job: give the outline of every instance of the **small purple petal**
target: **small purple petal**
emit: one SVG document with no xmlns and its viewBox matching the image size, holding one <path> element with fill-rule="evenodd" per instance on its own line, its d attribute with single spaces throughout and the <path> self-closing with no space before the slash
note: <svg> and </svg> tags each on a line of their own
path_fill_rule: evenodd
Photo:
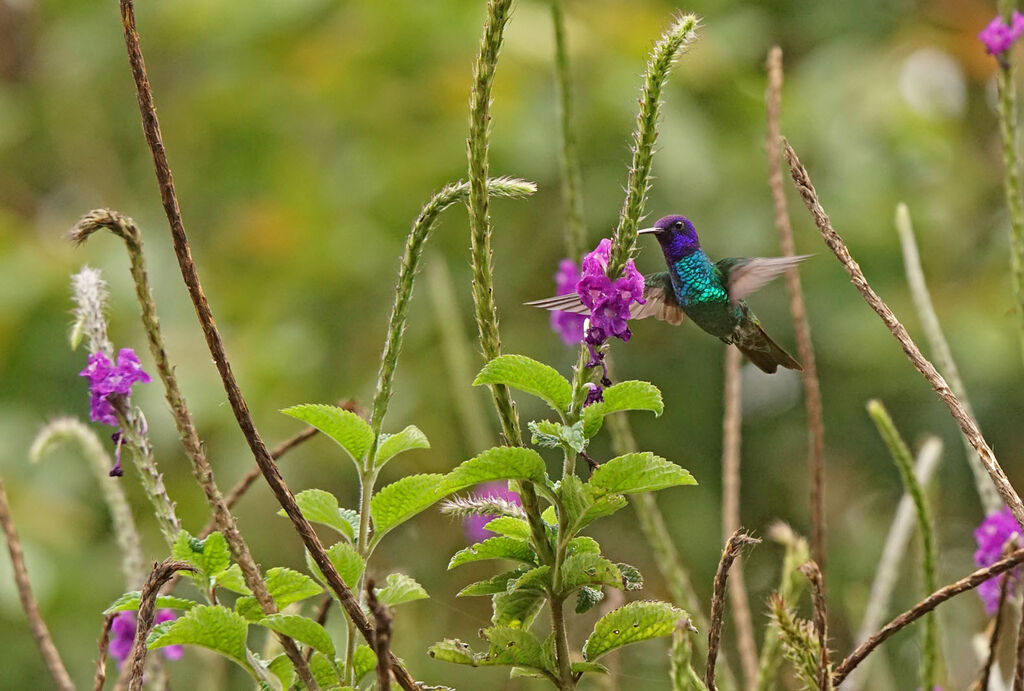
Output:
<svg viewBox="0 0 1024 691">
<path fill-rule="evenodd" d="M 980 568 L 990 566 L 1003 558 L 1005 545 L 1014 535 L 1019 540 L 1024 540 L 1020 527 L 1007 507 L 1001 511 L 986 517 L 975 531 L 974 535 L 978 548 L 974 555 L 975 561 Z M 1000 577 L 993 577 L 980 585 L 977 589 L 978 595 L 982 600 L 988 613 L 995 614 L 998 605 L 1000 586 Z M 1013 588 L 1020 578 L 1020 568 L 1007 572 Z"/>
<path fill-rule="evenodd" d="M 551 312 L 550 323 L 553 330 L 558 333 L 565 345 L 570 346 L 576 345 L 582 341 L 584 333 L 585 316 L 569 312 L 556 311 Z M 580 274 L 575 262 L 569 259 L 565 259 L 560 262 L 558 271 L 554 276 L 556 284 L 556 295 L 564 295 L 576 292 L 576 287 L 580 279 Z"/>
<path fill-rule="evenodd" d="M 136 617 L 134 612 L 124 611 L 116 615 L 111 625 L 111 637 L 108 649 L 111 656 L 118 660 L 118 668 L 122 665 L 130 653 L 136 630 Z"/>
<path fill-rule="evenodd" d="M 595 403 L 603 401 L 603 387 L 593 382 L 589 382 L 584 385 L 588 389 L 584 405 L 586 407 Z"/>
<path fill-rule="evenodd" d="M 184 654 L 184 645 L 169 645 L 161 648 L 163 655 L 169 660 L 177 660 L 182 658 Z M 170 609 L 160 609 L 157 613 L 154 619 L 154 624 L 159 624 L 163 622 L 177 619 L 176 613 Z"/>
<path fill-rule="evenodd" d="M 999 58 L 1012 47 L 1013 43 L 1024 34 L 1024 16 L 1015 11 L 1011 17 L 1010 24 L 1005 23 L 1002 17 L 997 15 L 977 36 L 986 47 L 987 52 Z"/>
</svg>

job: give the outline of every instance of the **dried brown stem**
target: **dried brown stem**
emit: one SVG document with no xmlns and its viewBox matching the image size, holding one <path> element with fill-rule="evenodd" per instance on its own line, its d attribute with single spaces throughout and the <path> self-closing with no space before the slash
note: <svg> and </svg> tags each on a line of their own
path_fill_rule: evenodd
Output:
<svg viewBox="0 0 1024 691">
<path fill-rule="evenodd" d="M 824 575 L 826 567 L 825 525 L 824 428 L 821 394 L 808 318 L 798 268 L 786 270 L 785 279 L 794 326 L 794 333 L 799 358 L 803 367 L 803 385 L 806 404 L 809 445 L 808 457 L 811 474 L 811 536 L 812 556 Z M 770 50 L 767 62 L 768 80 L 767 103 L 767 150 L 769 165 L 769 179 L 781 251 L 784 256 L 794 256 L 796 252 L 792 227 L 785 196 L 780 147 L 780 128 L 781 94 L 783 81 L 782 50 L 776 46 Z"/>
<path fill-rule="evenodd" d="M 989 680 L 992 667 L 996 661 L 998 646 L 1003 627 L 1005 605 L 1009 588 L 1010 578 L 1005 573 L 1001 578 L 997 610 L 992 625 L 989 640 L 989 647 L 987 656 L 979 675 L 979 680 L 973 688 L 979 691 L 986 691 L 989 687 Z"/>
<path fill-rule="evenodd" d="M 814 561 L 809 561 L 800 567 L 801 572 L 808 578 L 812 588 L 813 620 L 818 637 L 819 648 L 818 671 L 818 686 L 820 691 L 826 691 L 830 690 L 827 615 L 823 577 L 819 567 Z"/>
<path fill-rule="evenodd" d="M 261 471 L 312 557 L 349 616 L 367 641 L 373 640 L 373 627 L 361 610 L 357 599 L 341 578 L 309 522 L 305 519 L 258 432 L 232 371 L 217 327 L 194 265 L 160 131 L 159 123 L 135 25 L 133 0 L 119 0 L 127 49 L 137 93 L 145 138 L 152 154 L 163 207 L 169 223 L 174 249 L 184 281 L 196 311 L 209 349 L 222 380 L 232 411 Z M 394 655 L 390 653 L 389 662 L 401 686 L 408 691 L 420 688 Z M 300 672 L 306 665 L 300 654 L 295 668 Z M 311 677 L 303 680 L 311 688 L 317 688 Z"/>
<path fill-rule="evenodd" d="M 0 525 L 5 535 L 11 559 L 13 573 L 19 597 L 31 631 L 42 654 L 45 663 L 54 681 L 56 687 L 62 691 L 74 691 L 74 686 L 58 652 L 40 612 L 32 590 L 19 537 L 14 526 L 2 478 L 0 478 Z"/>
<path fill-rule="evenodd" d="M 851 277 L 851 281 L 871 308 L 875 311 L 900 344 L 911 363 L 918 370 L 949 409 L 953 417 L 978 454 L 999 493 L 1019 524 L 1024 525 L 1024 504 L 1008 480 L 993 452 L 983 437 L 977 423 L 932 364 L 921 352 L 890 308 L 871 288 L 858 264 L 852 257 L 844 241 L 833 228 L 830 220 L 821 205 L 809 176 L 792 147 L 783 139 L 784 152 L 790 167 L 793 180 L 826 243 Z"/>
<path fill-rule="evenodd" d="M 722 525 L 723 536 L 735 533 L 740 528 L 740 484 L 741 440 L 742 436 L 741 379 L 742 355 L 737 348 L 727 348 L 725 360 L 722 468 L 723 480 Z M 731 578 L 727 584 L 733 620 L 737 630 L 737 645 L 744 678 L 744 686 L 748 689 L 756 688 L 758 673 L 758 658 L 751 613 L 742 566 L 742 558 L 738 558 L 731 570 Z"/>
<path fill-rule="evenodd" d="M 957 595 L 975 588 L 990 578 L 1000 575 L 1012 569 L 1024 561 L 1024 549 L 1019 549 L 992 565 L 975 571 L 963 578 L 939 589 L 902 614 L 893 619 L 857 648 L 836 667 L 833 676 L 833 684 L 838 687 L 851 672 L 859 664 L 875 649 L 895 633 L 934 609 L 939 605 Z"/>
<path fill-rule="evenodd" d="M 103 627 L 98 643 L 98 655 L 95 675 L 94 676 L 94 691 L 101 691 L 105 683 L 106 677 L 106 663 L 109 645 L 109 633 L 116 614 L 109 614 L 104 617 Z"/>
<path fill-rule="evenodd" d="M 367 600 L 368 606 L 375 620 L 375 640 L 371 643 L 378 660 L 377 671 L 378 691 L 390 691 L 390 671 L 386 662 L 389 653 L 391 633 L 391 616 L 386 606 L 378 600 L 374 588 L 375 584 L 373 578 L 368 578 L 366 582 Z"/>
<path fill-rule="evenodd" d="M 1020 691 L 1024 690 L 1024 608 L 1022 608 L 1022 614 L 1020 623 L 1018 629 L 1018 635 L 1017 639 L 1014 678 L 1012 689 L 1016 691 Z"/>
<path fill-rule="evenodd" d="M 183 561 L 176 561 L 171 557 L 162 562 L 155 564 L 142 589 L 136 621 L 136 629 L 135 636 L 127 664 L 128 674 L 128 691 L 141 691 L 143 680 L 144 664 L 147 651 L 146 641 L 154 625 L 156 599 L 163 585 L 178 571 L 196 571 L 195 567 Z"/>
<path fill-rule="evenodd" d="M 705 682 L 709 691 L 715 691 L 715 667 L 721 640 L 725 602 L 725 595 L 730 568 L 744 547 L 760 543 L 759 539 L 751 537 L 740 530 L 736 530 L 729 539 L 722 554 L 715 576 L 708 641 L 708 654 L 705 675 Z"/>
</svg>

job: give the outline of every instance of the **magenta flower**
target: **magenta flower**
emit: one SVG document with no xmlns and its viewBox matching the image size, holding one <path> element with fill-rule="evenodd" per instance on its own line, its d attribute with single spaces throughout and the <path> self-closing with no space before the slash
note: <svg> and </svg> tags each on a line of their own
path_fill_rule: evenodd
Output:
<svg viewBox="0 0 1024 691">
<path fill-rule="evenodd" d="M 586 318 L 582 315 L 555 310 L 551 312 L 550 321 L 552 329 L 560 336 L 565 345 L 572 346 L 581 342 L 584 334 L 583 330 Z M 554 277 L 556 284 L 556 295 L 564 295 L 575 292 L 580 278 L 579 270 L 576 263 L 570 259 L 565 259 L 560 262 L 558 270 Z"/>
<path fill-rule="evenodd" d="M 87 367 L 80 372 L 80 376 L 86 377 L 89 381 L 90 399 L 90 419 L 110 426 L 119 427 L 111 397 L 126 397 L 130 394 L 131 388 L 137 382 L 147 383 L 151 381 L 150 376 L 143 370 L 140 362 L 131 348 L 120 349 L 115 366 L 102 351 L 90 355 Z M 120 429 L 112 435 L 115 446 L 116 463 L 110 472 L 111 476 L 122 476 L 120 453 L 122 437 Z"/>
<path fill-rule="evenodd" d="M 494 516 L 477 514 L 466 518 L 464 522 L 465 535 L 468 542 L 477 543 L 495 535 L 492 531 L 486 530 L 484 526 L 492 520 Z M 509 490 L 506 482 L 489 482 L 480 486 L 480 490 L 475 496 L 480 497 L 494 497 L 506 500 L 521 507 L 521 500 L 517 493 Z"/>
<path fill-rule="evenodd" d="M 977 36 L 986 47 L 986 51 L 1002 62 L 1003 54 L 1011 48 L 1014 42 L 1024 34 L 1024 16 L 1014 10 L 1009 24 L 1005 23 L 1002 16 L 997 15 Z"/>
<path fill-rule="evenodd" d="M 131 611 L 124 611 L 117 614 L 111 625 L 111 637 L 108 650 L 111 656 L 117 660 L 117 665 L 119 669 L 123 666 L 129 655 L 135 638 L 137 625 L 136 613 Z M 183 655 L 183 645 L 171 645 L 161 648 L 165 657 L 170 660 L 179 660 Z M 154 619 L 155 624 L 176 619 L 177 615 L 171 609 L 160 609 Z"/>
<path fill-rule="evenodd" d="M 986 517 L 974 533 L 978 548 L 974 555 L 975 561 L 980 568 L 990 566 L 1004 557 L 1004 544 L 1014 536 L 1019 540 L 1024 540 L 1020 527 L 1008 508 Z M 998 607 L 1000 584 L 1000 577 L 993 577 L 978 586 L 977 591 L 989 615 L 994 614 Z M 1019 569 L 1015 569 L 1006 574 L 1011 580 L 1010 586 L 1015 588 L 1020 579 Z"/>
</svg>

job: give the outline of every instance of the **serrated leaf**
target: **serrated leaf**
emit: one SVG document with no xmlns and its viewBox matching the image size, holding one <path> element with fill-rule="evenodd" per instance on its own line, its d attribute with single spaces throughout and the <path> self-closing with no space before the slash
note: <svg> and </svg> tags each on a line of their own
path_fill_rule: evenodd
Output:
<svg viewBox="0 0 1024 691">
<path fill-rule="evenodd" d="M 578 591 L 575 612 L 578 614 L 583 614 L 591 609 L 603 600 L 605 596 L 602 590 L 588 586 L 584 586 Z"/>
<path fill-rule="evenodd" d="M 376 594 L 379 601 L 388 606 L 393 606 L 404 603 L 428 598 L 429 596 L 421 584 L 412 578 L 400 573 L 394 573 L 387 576 L 385 587 L 377 590 Z"/>
<path fill-rule="evenodd" d="M 653 412 L 656 416 L 660 416 L 663 411 L 663 403 L 660 391 L 653 385 L 647 382 L 632 380 L 618 383 L 603 390 L 603 400 L 586 407 L 583 412 L 583 434 L 588 439 L 594 436 L 601 428 L 604 416 L 614 412 L 629 410 L 641 410 Z"/>
<path fill-rule="evenodd" d="M 582 536 L 571 539 L 566 548 L 566 554 L 570 556 L 578 554 L 590 553 L 599 555 L 601 551 L 599 543 L 591 537 L 585 536 Z"/>
<path fill-rule="evenodd" d="M 282 413 L 304 421 L 316 428 L 337 442 L 358 465 L 373 443 L 374 437 L 372 429 L 360 416 L 336 406 L 323 404 L 304 404 L 282 409 Z"/>
<path fill-rule="evenodd" d="M 519 590 L 509 593 L 500 593 L 495 595 L 492 600 L 492 624 L 528 629 L 544 604 L 545 598 L 544 593 L 533 590 Z"/>
<path fill-rule="evenodd" d="M 534 445 L 546 448 L 562 448 L 579 453 L 585 449 L 587 442 L 583 434 L 582 420 L 570 426 L 546 420 L 528 422 L 528 428 L 532 434 L 531 441 Z"/>
<path fill-rule="evenodd" d="M 583 647 L 584 658 L 588 661 L 592 661 L 611 650 L 632 643 L 658 637 L 671 635 L 675 628 L 677 622 L 687 616 L 685 612 L 667 603 L 654 601 L 638 601 L 630 603 L 607 614 L 598 621 Z"/>
<path fill-rule="evenodd" d="M 263 618 L 257 622 L 261 626 L 294 639 L 333 658 L 335 654 L 334 644 L 323 626 L 313 620 L 303 616 L 288 614 L 275 614 Z"/>
<path fill-rule="evenodd" d="M 326 550 L 329 558 L 345 584 L 351 589 L 357 587 L 358 582 L 362 575 L 365 565 L 364 561 L 353 546 L 344 542 L 338 542 Z M 306 555 L 307 566 L 321 584 L 326 582 L 322 572 L 307 550 Z"/>
<path fill-rule="evenodd" d="M 383 488 L 372 497 L 370 505 L 371 516 L 374 523 L 374 532 L 372 544 L 377 544 L 387 532 L 429 507 L 445 495 L 439 490 L 446 476 L 439 474 L 421 474 L 408 476 Z"/>
<path fill-rule="evenodd" d="M 269 663 L 265 661 L 255 652 L 247 649 L 246 652 L 247 660 L 257 680 L 257 688 L 261 691 L 284 691 L 280 678 L 269 671 Z"/>
<path fill-rule="evenodd" d="M 147 646 L 150 650 L 170 645 L 188 644 L 201 646 L 228 657 L 247 670 L 251 672 L 251 667 L 246 658 L 246 643 L 248 623 L 243 617 L 222 606 L 199 605 L 192 608 L 181 617 L 154 629 L 147 642 Z"/>
<path fill-rule="evenodd" d="M 102 613 L 107 615 L 123 611 L 137 611 L 140 605 L 141 591 L 131 591 L 122 595 Z M 173 609 L 188 610 L 201 604 L 192 600 L 171 596 L 157 596 L 155 604 L 155 609 L 161 609 L 168 608 Z"/>
<path fill-rule="evenodd" d="M 492 559 L 510 559 L 535 564 L 537 559 L 536 555 L 531 545 L 526 540 L 500 536 L 487 539 L 457 552 L 452 558 L 448 566 L 449 570 L 461 565 L 471 562 Z"/>
<path fill-rule="evenodd" d="M 525 539 L 529 539 L 531 534 L 528 523 L 522 519 L 506 516 L 501 516 L 490 521 L 483 527 L 487 530 L 500 535 Z"/>
<path fill-rule="evenodd" d="M 309 667 L 313 677 L 322 688 L 327 689 L 334 689 L 338 687 L 341 677 L 333 660 L 320 652 L 314 652 L 309 661 Z"/>
<path fill-rule="evenodd" d="M 182 529 L 179 533 L 172 548 L 172 556 L 176 559 L 187 562 L 197 569 L 201 578 L 209 584 L 213 584 L 213 579 L 228 569 L 231 563 L 230 551 L 223 535 L 219 532 L 214 532 L 201 541 Z"/>
<path fill-rule="evenodd" d="M 337 499 L 334 495 L 326 491 L 314 488 L 302 491 L 295 495 L 296 502 L 303 514 L 309 521 L 322 524 L 332 528 L 351 541 L 354 540 L 359 523 L 358 513 L 350 510 L 341 508 Z M 287 517 L 286 512 L 282 508 L 276 515 Z"/>
<path fill-rule="evenodd" d="M 574 674 L 593 673 L 608 674 L 608 668 L 598 663 L 590 662 L 575 662 L 571 664 L 571 672 Z"/>
<path fill-rule="evenodd" d="M 289 605 L 307 598 L 312 597 L 323 592 L 323 588 L 307 575 L 285 567 L 272 567 L 267 572 L 264 578 L 269 593 L 279 610 Z M 247 619 L 252 621 L 264 618 L 264 613 L 255 597 L 244 597 L 238 599 L 235 604 L 235 611 Z"/>
<path fill-rule="evenodd" d="M 465 643 L 457 639 L 445 639 L 427 648 L 428 655 L 432 658 L 439 660 L 457 664 L 462 664 L 475 667 L 479 666 L 481 655 L 475 652 Z"/>
<path fill-rule="evenodd" d="M 462 589 L 457 595 L 457 597 L 490 595 L 507 592 L 507 588 L 509 581 L 517 579 L 529 570 L 526 566 L 514 570 L 499 574 L 489 579 L 476 582 Z"/>
<path fill-rule="evenodd" d="M 487 665 L 506 665 L 532 668 L 554 673 L 553 667 L 547 666 L 541 643 L 533 634 L 524 629 L 505 626 L 495 626 L 484 630 L 483 634 L 490 643 L 488 654 L 484 661 Z"/>
<path fill-rule="evenodd" d="M 601 465 L 595 470 L 588 484 L 595 495 L 639 493 L 653 491 L 679 485 L 696 485 L 697 483 L 689 472 L 675 464 L 650 452 L 629 453 L 612 459 Z"/>
<path fill-rule="evenodd" d="M 413 425 L 409 425 L 399 433 L 392 435 L 382 435 L 374 460 L 376 467 L 381 467 L 396 455 L 412 449 L 429 449 L 430 445 L 428 439 L 420 429 Z"/>
<path fill-rule="evenodd" d="M 474 380 L 473 385 L 478 386 L 488 384 L 502 384 L 541 398 L 553 409 L 560 414 L 564 414 L 568 409 L 571 401 L 572 391 L 569 381 L 553 368 L 523 355 L 502 355 L 487 363 Z"/>
<path fill-rule="evenodd" d="M 550 586 L 551 582 L 550 572 L 552 568 L 547 565 L 543 565 L 530 570 L 525 573 L 517 579 L 508 582 L 506 588 L 507 592 L 512 592 L 518 590 L 532 590 L 543 591 Z"/>
<path fill-rule="evenodd" d="M 560 590 L 563 594 L 585 585 L 594 586 L 608 586 L 623 589 L 622 575 L 615 564 L 595 553 L 579 553 L 566 558 L 562 566 Z"/>
<path fill-rule="evenodd" d="M 566 475 L 560 482 L 557 492 L 561 500 L 561 504 L 566 513 L 566 518 L 571 532 L 576 533 L 574 529 L 579 519 L 593 503 L 580 478 L 574 475 Z"/>
<path fill-rule="evenodd" d="M 274 675 L 280 682 L 283 689 L 290 689 L 295 680 L 295 672 L 293 664 L 286 654 L 282 653 L 266 664 L 267 671 Z"/>
<path fill-rule="evenodd" d="M 626 506 L 627 500 L 620 494 L 607 494 L 594 500 L 577 520 L 574 527 L 576 531 L 582 530 L 585 526 L 597 519 L 611 515 Z"/>
<path fill-rule="evenodd" d="M 353 670 L 355 677 L 355 683 L 358 684 L 367 674 L 376 669 L 378 662 L 377 654 L 367 645 L 363 644 L 358 646 L 353 653 Z"/>
<path fill-rule="evenodd" d="M 625 563 L 617 563 L 616 566 L 620 571 L 624 588 L 629 591 L 642 589 L 643 585 L 643 578 L 640 572 L 637 568 Z"/>
<path fill-rule="evenodd" d="M 459 465 L 446 476 L 440 492 L 445 495 L 462 490 L 471 486 L 495 480 L 528 480 L 542 484 L 546 482 L 546 466 L 542 457 L 535 450 L 519 447 L 494 447 Z"/>
<path fill-rule="evenodd" d="M 242 595 L 251 595 L 252 592 L 245 583 L 245 579 L 238 564 L 233 564 L 225 571 L 219 574 L 214 580 L 217 586 Z"/>
</svg>

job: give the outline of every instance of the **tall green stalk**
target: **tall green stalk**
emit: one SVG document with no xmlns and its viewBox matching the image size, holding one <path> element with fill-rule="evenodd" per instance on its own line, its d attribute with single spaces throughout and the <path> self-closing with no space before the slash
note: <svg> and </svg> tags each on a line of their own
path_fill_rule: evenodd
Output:
<svg viewBox="0 0 1024 691">
<path fill-rule="evenodd" d="M 556 81 L 559 100 L 559 114 L 561 141 L 560 152 L 561 183 L 565 217 L 567 256 L 575 262 L 580 261 L 586 246 L 582 191 L 582 177 L 578 153 L 578 146 L 573 115 L 572 83 L 565 32 L 564 15 L 562 9 L 562 0 L 551 0 L 551 5 L 555 44 L 555 65 Z"/>
<path fill-rule="evenodd" d="M 924 592 L 929 595 L 938 589 L 936 571 L 936 545 L 933 518 L 928 500 L 914 472 L 912 456 L 883 404 L 877 400 L 871 400 L 867 405 L 867 410 L 887 446 L 899 470 L 906 491 L 913 500 L 917 515 L 922 545 L 922 567 Z M 923 643 L 922 688 L 931 690 L 936 683 L 938 660 L 938 638 L 935 612 L 930 612 L 925 619 L 925 630 Z"/>
</svg>

